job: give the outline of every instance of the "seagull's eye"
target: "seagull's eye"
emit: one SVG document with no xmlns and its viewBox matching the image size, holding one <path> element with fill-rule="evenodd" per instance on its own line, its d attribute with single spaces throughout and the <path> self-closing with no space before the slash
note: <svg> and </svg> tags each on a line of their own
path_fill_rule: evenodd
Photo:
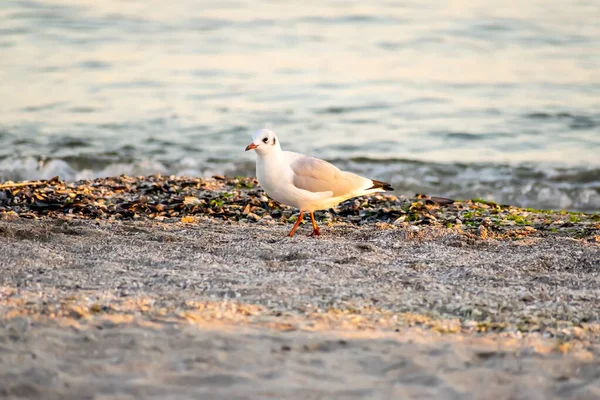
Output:
<svg viewBox="0 0 600 400">
<path fill-rule="evenodd" d="M 266 137 L 264 138 L 263 138 L 262 142 L 265 143 L 269 142 L 268 141 L 268 138 Z"/>
</svg>

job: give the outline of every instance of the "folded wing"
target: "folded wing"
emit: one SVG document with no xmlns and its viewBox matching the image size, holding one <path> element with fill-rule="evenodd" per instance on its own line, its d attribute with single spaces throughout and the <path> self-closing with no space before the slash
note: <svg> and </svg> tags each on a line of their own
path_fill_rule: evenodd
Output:
<svg viewBox="0 0 600 400">
<path fill-rule="evenodd" d="M 354 174 L 348 172 L 342 171 L 333 165 L 323 160 L 308 156 L 300 156 L 290 164 L 293 174 L 293 184 L 297 187 L 304 190 L 315 193 L 320 192 L 332 192 L 332 197 L 344 196 L 360 190 L 364 190 L 368 188 L 372 185 L 372 181 Z"/>
</svg>

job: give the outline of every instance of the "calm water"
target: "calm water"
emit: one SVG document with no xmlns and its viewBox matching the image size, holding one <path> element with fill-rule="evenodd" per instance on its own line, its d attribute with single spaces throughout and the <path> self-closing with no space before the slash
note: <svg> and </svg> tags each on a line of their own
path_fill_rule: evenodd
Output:
<svg viewBox="0 0 600 400">
<path fill-rule="evenodd" d="M 344 168 L 392 182 L 400 195 L 418 192 L 462 198 L 481 197 L 524 206 L 600 211 L 600 1 L 386 1 L 376 2 L 352 1 L 254 2 L 163 0 L 57 0 L 29 1 L 1 0 L 0 5 L 0 180 L 48 178 L 57 174 L 69 180 L 119 174 L 175 174 L 204 176 L 217 173 L 253 175 L 253 155 L 243 151 L 253 131 L 264 126 L 277 131 L 284 148 L 327 158 Z"/>
</svg>

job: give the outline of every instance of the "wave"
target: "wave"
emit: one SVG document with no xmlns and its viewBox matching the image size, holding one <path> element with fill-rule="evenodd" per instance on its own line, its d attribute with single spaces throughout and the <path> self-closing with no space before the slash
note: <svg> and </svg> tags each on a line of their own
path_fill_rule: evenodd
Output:
<svg viewBox="0 0 600 400">
<path fill-rule="evenodd" d="M 501 204 L 509 204 L 540 209 L 556 209 L 587 212 L 600 212 L 600 167 L 571 167 L 531 164 L 436 163 L 407 159 L 376 159 L 360 157 L 346 159 L 338 158 L 331 161 L 340 168 L 376 179 L 390 182 L 396 189 L 397 194 L 410 195 L 421 193 L 461 199 L 481 198 Z M 124 161 L 85 158 L 53 159 L 43 159 L 32 157 L 8 157 L 0 160 L 0 181 L 49 179 L 57 175 L 68 181 L 86 180 L 107 176 L 130 175 L 134 176 L 157 174 L 183 176 L 209 177 L 214 175 L 251 176 L 255 175 L 255 164 L 252 160 L 234 161 L 211 159 L 201 161 L 187 157 L 175 162 L 165 162 L 151 159 Z"/>
</svg>

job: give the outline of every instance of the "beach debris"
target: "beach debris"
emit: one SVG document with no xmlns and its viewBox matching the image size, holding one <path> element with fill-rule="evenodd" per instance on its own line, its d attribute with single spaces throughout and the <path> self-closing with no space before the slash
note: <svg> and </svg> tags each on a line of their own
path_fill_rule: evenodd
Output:
<svg viewBox="0 0 600 400">
<path fill-rule="evenodd" d="M 44 217 L 74 219 L 123 220 L 153 220 L 165 222 L 195 223 L 202 218 L 226 220 L 251 223 L 262 222 L 287 224 L 296 222 L 295 210 L 281 205 L 267 197 L 255 178 L 233 177 L 194 178 L 156 175 L 135 177 L 121 176 L 71 182 L 65 182 L 56 177 L 46 181 L 24 182 L 7 182 L 0 184 L 0 219 L 28 218 L 33 219 Z M 343 223 L 356 225 L 373 224 L 383 230 L 405 227 L 415 230 L 423 224 L 451 228 L 480 239 L 509 238 L 518 240 L 533 236 L 560 235 L 597 243 L 600 236 L 600 215 L 557 211 L 526 209 L 502 205 L 479 199 L 463 201 L 446 201 L 446 199 L 419 194 L 411 198 L 378 193 L 370 196 L 355 198 L 341 203 L 337 208 L 314 213 L 318 222 L 330 224 Z"/>
</svg>

